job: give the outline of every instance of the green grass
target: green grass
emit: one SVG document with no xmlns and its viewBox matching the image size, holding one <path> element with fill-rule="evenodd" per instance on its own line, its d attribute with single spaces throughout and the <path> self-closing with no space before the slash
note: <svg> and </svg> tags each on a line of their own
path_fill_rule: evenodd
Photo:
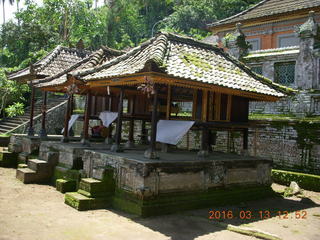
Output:
<svg viewBox="0 0 320 240">
<path fill-rule="evenodd" d="M 320 123 L 320 116 L 301 117 L 296 117 L 295 115 L 291 114 L 261 114 L 253 113 L 249 115 L 249 120 L 255 120 L 282 121 L 294 121 L 307 122 L 311 122 Z"/>
<path fill-rule="evenodd" d="M 288 171 L 272 169 L 272 178 L 274 182 L 285 185 L 289 185 L 291 181 L 293 181 L 297 182 L 300 187 L 307 190 L 315 191 L 320 192 L 320 177 L 319 175 L 315 175 L 302 173 Z"/>
</svg>

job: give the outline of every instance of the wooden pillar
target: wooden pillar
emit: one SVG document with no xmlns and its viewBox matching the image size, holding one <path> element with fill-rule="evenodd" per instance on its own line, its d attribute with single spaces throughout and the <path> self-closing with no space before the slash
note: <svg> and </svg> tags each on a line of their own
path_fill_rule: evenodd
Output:
<svg viewBox="0 0 320 240">
<path fill-rule="evenodd" d="M 34 124 L 33 120 L 34 116 L 34 112 L 35 96 L 35 88 L 31 83 L 31 91 L 30 108 L 30 116 L 29 121 L 28 136 L 34 136 Z"/>
<path fill-rule="evenodd" d="M 120 145 L 121 141 L 122 124 L 123 112 L 123 106 L 124 90 L 125 89 L 121 88 L 120 92 L 118 108 L 118 115 L 116 129 L 115 143 L 112 145 L 111 150 L 113 152 L 122 152 L 123 150 Z"/>
<path fill-rule="evenodd" d="M 127 148 L 133 148 L 134 146 L 134 119 L 130 119 L 129 124 L 129 133 L 128 140 L 125 146 Z"/>
<path fill-rule="evenodd" d="M 248 155 L 248 130 L 247 128 L 243 130 L 243 153 L 244 155 Z"/>
<path fill-rule="evenodd" d="M 91 111 L 91 96 L 92 98 L 90 91 L 89 91 L 86 96 L 85 114 L 84 118 L 83 129 L 83 138 L 81 142 L 84 144 L 82 145 L 90 145 L 89 138 L 89 123 Z"/>
<path fill-rule="evenodd" d="M 150 147 L 149 149 L 145 151 L 144 156 L 147 158 L 152 159 L 156 159 L 158 158 L 156 152 L 156 144 L 157 126 L 157 117 L 158 99 L 158 91 L 156 88 L 156 86 L 154 86 L 153 104 L 152 112 L 151 127 L 151 134 L 150 143 Z"/>
<path fill-rule="evenodd" d="M 47 137 L 46 124 L 46 114 L 47 108 L 46 110 L 47 106 L 47 93 L 45 90 L 43 93 L 42 113 L 42 118 L 40 134 L 39 133 L 40 138 L 45 138 Z"/>
<path fill-rule="evenodd" d="M 168 120 L 170 119 L 171 107 L 172 90 L 172 89 L 171 85 L 168 85 L 167 101 L 166 114 L 166 119 Z"/>
<path fill-rule="evenodd" d="M 203 126 L 202 130 L 201 145 L 199 153 L 198 151 L 198 156 L 203 157 L 207 157 L 209 154 L 209 131 L 207 127 L 205 126 Z M 208 114 L 208 99 L 209 95 L 208 90 L 203 90 L 202 93 L 202 104 L 201 119 L 204 123 L 207 122 Z"/>
<path fill-rule="evenodd" d="M 142 145 L 144 145 L 148 144 L 147 135 L 146 122 L 147 121 L 143 120 L 141 122 L 141 135 L 140 142 L 138 142 Z"/>
<path fill-rule="evenodd" d="M 112 97 L 110 96 L 106 96 L 104 102 L 105 102 L 104 106 L 106 107 L 103 109 L 111 112 L 112 108 Z M 113 143 L 112 135 L 112 131 L 113 127 L 112 128 L 112 123 L 111 123 L 108 128 L 108 135 L 105 140 L 105 143 L 109 145 Z"/>
<path fill-rule="evenodd" d="M 68 96 L 67 107 L 65 112 L 64 127 L 63 138 L 62 136 L 61 142 L 69 142 L 69 132 L 68 130 L 69 126 L 69 122 L 71 114 L 71 108 L 72 100 L 72 96 Z"/>
</svg>

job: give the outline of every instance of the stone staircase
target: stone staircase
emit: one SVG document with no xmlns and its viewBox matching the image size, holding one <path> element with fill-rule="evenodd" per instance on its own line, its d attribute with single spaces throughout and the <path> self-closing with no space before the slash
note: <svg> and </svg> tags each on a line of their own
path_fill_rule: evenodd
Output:
<svg viewBox="0 0 320 240">
<path fill-rule="evenodd" d="M 6 118 L 0 121 L 0 134 L 5 134 L 11 132 L 12 132 L 16 129 L 28 124 L 29 123 L 30 111 L 31 111 L 30 107 L 26 108 L 26 109 L 24 114 L 20 116 L 16 116 L 11 118 Z M 49 97 L 47 104 L 47 111 L 64 102 L 66 102 L 66 98 L 54 98 L 50 99 Z M 39 101 L 35 103 L 34 116 L 34 120 L 35 120 L 41 117 L 41 115 L 42 101 Z"/>
<path fill-rule="evenodd" d="M 76 192 L 69 192 L 65 194 L 65 203 L 70 206 L 80 211 L 86 210 L 97 209 L 102 209 L 111 206 L 114 189 L 114 183 L 109 181 L 104 180 L 102 181 L 91 178 L 82 178 L 79 185 L 79 190 Z"/>
<path fill-rule="evenodd" d="M 42 160 L 36 159 L 29 159 L 28 161 L 27 168 L 18 168 L 16 174 L 16 178 L 20 180 L 24 183 L 45 183 L 50 182 L 52 174 L 52 168 L 48 162 Z"/>
<path fill-rule="evenodd" d="M 16 172 L 16 178 L 26 184 L 29 183 L 50 183 L 52 178 L 54 169 L 58 162 L 58 153 L 54 152 L 48 152 L 45 157 L 46 158 L 45 160 L 39 159 L 28 159 L 27 162 L 27 166 L 21 165 L 19 165 L 23 167 L 19 167 Z"/>
</svg>

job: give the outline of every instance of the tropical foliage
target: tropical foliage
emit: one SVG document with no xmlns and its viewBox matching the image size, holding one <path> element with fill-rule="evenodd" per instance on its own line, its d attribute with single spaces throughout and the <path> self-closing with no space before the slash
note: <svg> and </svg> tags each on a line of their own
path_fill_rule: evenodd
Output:
<svg viewBox="0 0 320 240">
<path fill-rule="evenodd" d="M 106 45 L 113 48 L 122 49 L 132 47 L 151 37 L 153 28 L 155 32 L 162 29 L 179 33 L 183 33 L 200 39 L 209 35 L 206 29 L 207 24 L 244 10 L 260 0 L 105 0 L 103 6 L 96 7 L 96 1 L 88 0 L 44 0 L 41 6 L 37 5 L 33 0 L 26 0 L 23 8 L 20 8 L 16 16 L 17 21 L 8 21 L 0 27 L 0 68 L 24 68 L 43 56 L 58 44 L 73 46 L 82 38 L 86 47 L 93 50 L 102 45 Z M 1 89 L 8 86 L 3 73 L 0 81 Z M 14 101 L 19 103 L 24 92 Z M 13 103 L 7 100 L 3 106 Z M 19 2 L 10 0 L 9 3 Z M 19 89 L 26 87 L 15 86 Z"/>
</svg>

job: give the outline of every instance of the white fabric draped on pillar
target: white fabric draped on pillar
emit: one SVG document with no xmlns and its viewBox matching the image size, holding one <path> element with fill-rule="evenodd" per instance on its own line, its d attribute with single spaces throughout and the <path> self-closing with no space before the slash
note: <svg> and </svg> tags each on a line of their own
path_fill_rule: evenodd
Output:
<svg viewBox="0 0 320 240">
<path fill-rule="evenodd" d="M 108 126 L 117 119 L 118 115 L 118 113 L 116 112 L 105 111 L 100 113 L 99 117 L 102 121 L 104 126 L 106 127 L 110 127 Z"/>
<path fill-rule="evenodd" d="M 192 121 L 186 121 L 166 120 L 159 120 L 157 124 L 157 132 L 156 141 L 158 142 L 176 145 L 189 130 L 193 125 L 196 122 Z"/>
<path fill-rule="evenodd" d="M 70 131 L 70 130 L 76 121 L 80 116 L 79 114 L 75 114 L 71 115 L 71 116 L 69 120 L 68 127 L 68 131 Z M 64 127 L 61 132 L 63 135 L 64 131 Z"/>
</svg>

